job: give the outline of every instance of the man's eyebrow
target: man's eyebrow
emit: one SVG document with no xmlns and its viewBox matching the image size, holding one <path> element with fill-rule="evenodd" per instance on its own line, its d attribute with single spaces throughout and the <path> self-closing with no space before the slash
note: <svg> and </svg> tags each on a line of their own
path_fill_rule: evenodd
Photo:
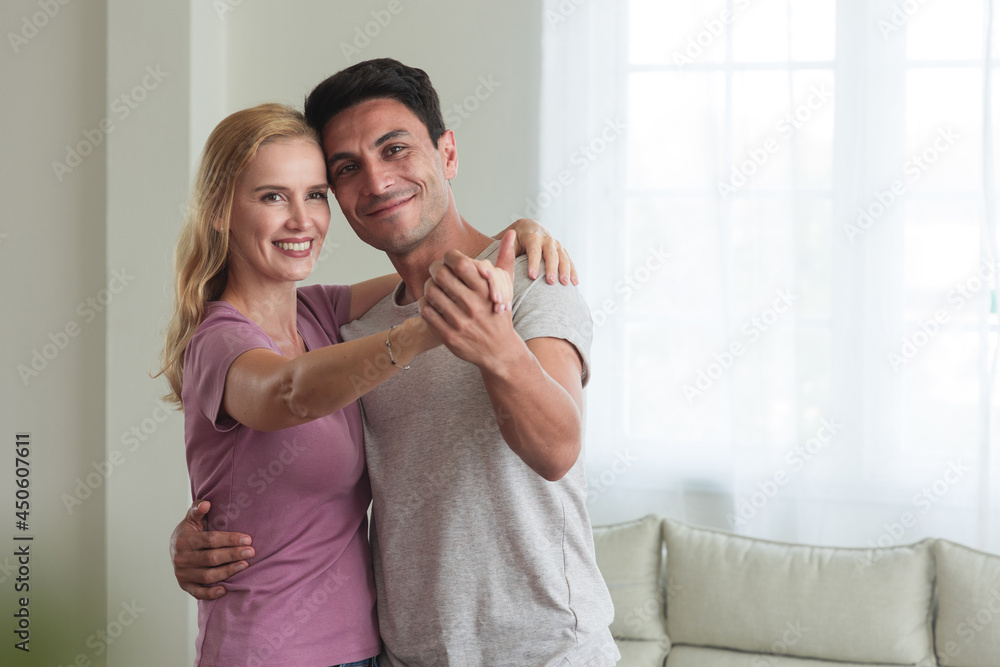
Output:
<svg viewBox="0 0 1000 667">
<path fill-rule="evenodd" d="M 376 140 L 374 144 L 374 147 L 378 148 L 387 142 L 400 137 L 411 137 L 410 133 L 402 129 L 398 129 L 389 132 L 383 135 Z"/>
<path fill-rule="evenodd" d="M 378 148 L 388 142 L 401 137 L 409 138 L 413 137 L 409 132 L 403 129 L 398 129 L 386 133 L 378 138 L 373 144 L 373 148 Z M 349 159 L 355 156 L 353 153 L 344 151 L 332 154 L 327 158 L 326 163 L 329 168 L 340 159 Z"/>
<path fill-rule="evenodd" d="M 347 159 L 353 157 L 353 154 L 348 152 L 340 152 L 329 156 L 326 161 L 326 164 L 328 168 L 332 167 L 334 163 L 342 159 Z"/>
</svg>

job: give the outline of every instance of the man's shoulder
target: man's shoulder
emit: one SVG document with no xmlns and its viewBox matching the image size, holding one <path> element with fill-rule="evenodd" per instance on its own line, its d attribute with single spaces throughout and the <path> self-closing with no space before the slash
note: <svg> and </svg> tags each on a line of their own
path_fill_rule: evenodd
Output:
<svg viewBox="0 0 1000 667">
<path fill-rule="evenodd" d="M 343 340 L 353 340 L 388 328 L 394 324 L 399 324 L 408 317 L 415 316 L 416 312 L 408 313 L 406 308 L 401 308 L 395 304 L 395 291 L 379 301 L 357 319 L 341 325 L 340 330 Z"/>
<path fill-rule="evenodd" d="M 528 264 L 526 255 L 522 255 L 515 258 L 514 267 L 512 276 L 513 280 L 513 290 L 516 297 L 534 288 L 539 281 L 545 284 L 544 273 L 544 260 L 540 267 L 540 277 L 534 280 L 528 276 Z"/>
<path fill-rule="evenodd" d="M 523 255 L 515 259 L 513 275 L 513 288 L 515 313 L 519 308 L 540 309 L 551 309 L 553 313 L 570 314 L 589 318 L 589 310 L 581 293 L 575 285 L 564 285 L 558 282 L 550 285 L 546 279 L 544 259 L 540 265 L 538 278 L 532 279 L 528 274 L 528 266 L 527 257 Z"/>
<path fill-rule="evenodd" d="M 532 279 L 528 274 L 528 259 L 526 253 L 515 257 L 512 277 L 515 300 L 524 296 L 528 291 L 537 292 L 544 299 L 554 299 L 558 301 L 583 302 L 576 287 L 572 285 L 566 286 L 557 283 L 551 286 L 545 278 L 545 263 L 543 259 L 540 264 L 538 278 Z M 495 241 L 485 249 L 478 259 L 487 259 L 495 265 L 498 256 L 500 241 Z"/>
</svg>

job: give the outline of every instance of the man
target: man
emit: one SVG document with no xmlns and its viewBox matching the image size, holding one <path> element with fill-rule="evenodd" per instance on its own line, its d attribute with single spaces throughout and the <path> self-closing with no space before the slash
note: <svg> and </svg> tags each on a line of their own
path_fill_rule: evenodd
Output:
<svg viewBox="0 0 1000 667">
<path fill-rule="evenodd" d="M 576 290 L 530 281 L 523 259 L 515 263 L 513 313 L 494 314 L 487 287 L 469 258 L 496 258 L 498 244 L 468 224 L 457 211 L 449 183 L 458 171 L 454 134 L 444 128 L 436 93 L 424 72 L 385 58 L 348 67 L 320 84 L 306 100 L 306 117 L 321 132 L 330 185 L 346 218 L 363 241 L 386 252 L 403 281 L 395 292 L 341 332 L 347 341 L 384 330 L 420 312 L 446 344 L 413 361 L 410 368 L 364 395 L 366 453 L 373 494 L 372 546 L 384 658 L 392 665 L 613 665 L 619 657 L 608 628 L 614 614 L 609 595 L 594 560 L 582 458 L 583 386 L 587 379 L 591 324 L 588 310 Z M 202 552 L 202 565 L 218 565 L 234 558 L 223 550 Z M 179 582 L 205 581 L 204 573 L 176 566 Z"/>
</svg>

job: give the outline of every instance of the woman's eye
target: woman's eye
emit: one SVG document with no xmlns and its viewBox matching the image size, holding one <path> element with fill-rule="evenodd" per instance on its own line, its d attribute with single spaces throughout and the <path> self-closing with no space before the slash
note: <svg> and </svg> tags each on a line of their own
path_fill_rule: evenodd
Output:
<svg viewBox="0 0 1000 667">
<path fill-rule="evenodd" d="M 268 193 L 262 196 L 262 201 L 271 201 L 269 202 L 280 201 L 281 197 L 279 193 Z"/>
<path fill-rule="evenodd" d="M 327 200 L 328 196 L 326 192 L 314 192 L 309 195 L 309 199 L 323 200 Z"/>
</svg>

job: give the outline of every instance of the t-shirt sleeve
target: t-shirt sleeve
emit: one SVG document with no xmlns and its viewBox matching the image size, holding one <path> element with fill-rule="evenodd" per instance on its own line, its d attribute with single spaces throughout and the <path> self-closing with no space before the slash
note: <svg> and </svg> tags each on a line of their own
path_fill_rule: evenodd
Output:
<svg viewBox="0 0 1000 667">
<path fill-rule="evenodd" d="M 333 306 L 335 318 L 334 326 L 332 330 L 339 334 L 339 327 L 349 321 L 351 304 L 352 299 L 351 290 L 349 285 L 328 285 L 323 287 L 328 295 Z"/>
<path fill-rule="evenodd" d="M 248 350 L 259 348 L 275 349 L 270 340 L 260 328 L 237 313 L 223 310 L 211 313 L 198 328 L 186 347 L 183 371 L 183 387 L 184 409 L 194 406 L 211 422 L 218 431 L 229 431 L 239 423 L 222 412 L 222 399 L 228 370 L 235 359 Z"/>
<path fill-rule="evenodd" d="M 581 382 L 585 386 L 589 380 L 590 350 L 593 334 L 593 325 L 589 308 L 576 286 L 550 285 L 541 277 L 534 281 L 527 277 L 527 261 L 524 255 L 515 260 L 514 281 L 513 324 L 518 334 L 526 341 L 533 338 L 548 337 L 564 339 L 574 345 L 582 360 Z"/>
<path fill-rule="evenodd" d="M 351 303 L 351 291 L 349 285 L 312 285 L 298 288 L 298 298 L 310 310 L 323 331 L 333 344 L 342 342 L 339 330 L 341 325 L 347 324 L 349 320 Z"/>
</svg>

